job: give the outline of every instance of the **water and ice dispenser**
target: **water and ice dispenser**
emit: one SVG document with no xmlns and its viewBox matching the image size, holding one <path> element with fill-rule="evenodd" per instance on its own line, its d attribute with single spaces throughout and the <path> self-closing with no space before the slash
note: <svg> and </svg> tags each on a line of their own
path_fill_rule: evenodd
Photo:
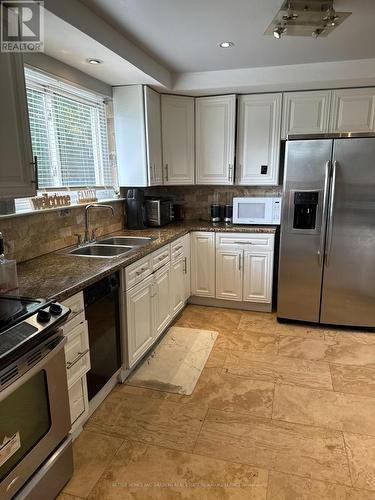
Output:
<svg viewBox="0 0 375 500">
<path fill-rule="evenodd" d="M 316 229 L 316 221 L 318 202 L 319 196 L 319 192 L 305 191 L 294 192 L 294 206 L 293 229 L 310 230 Z"/>
</svg>

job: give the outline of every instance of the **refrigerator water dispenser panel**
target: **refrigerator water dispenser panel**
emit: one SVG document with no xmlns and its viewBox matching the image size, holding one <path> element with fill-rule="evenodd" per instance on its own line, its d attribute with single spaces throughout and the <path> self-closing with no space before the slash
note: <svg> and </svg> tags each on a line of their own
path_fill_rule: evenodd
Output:
<svg viewBox="0 0 375 500">
<path fill-rule="evenodd" d="M 319 196 L 319 192 L 303 191 L 298 191 L 294 193 L 294 206 L 293 229 L 310 230 L 316 229 L 316 219 Z"/>
</svg>

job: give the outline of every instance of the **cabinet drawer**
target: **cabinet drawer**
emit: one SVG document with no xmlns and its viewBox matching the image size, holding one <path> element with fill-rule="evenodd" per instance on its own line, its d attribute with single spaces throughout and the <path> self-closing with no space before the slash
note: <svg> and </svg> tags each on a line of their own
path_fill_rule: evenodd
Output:
<svg viewBox="0 0 375 500">
<path fill-rule="evenodd" d="M 127 291 L 129 289 L 140 282 L 146 277 L 152 273 L 151 256 L 148 256 L 136 262 L 129 266 L 125 270 L 125 287 Z"/>
<path fill-rule="evenodd" d="M 72 330 L 66 335 L 67 341 L 65 348 L 66 365 L 67 371 L 68 387 L 70 387 L 90 369 L 89 343 L 88 336 L 88 331 L 87 320 Z"/>
<path fill-rule="evenodd" d="M 179 239 L 172 243 L 171 246 L 171 256 L 172 262 L 176 262 L 184 256 L 184 243 L 183 238 L 179 238 Z"/>
<path fill-rule="evenodd" d="M 170 262 L 170 245 L 167 245 L 154 252 L 151 257 L 152 263 L 152 272 L 153 272 L 162 267 L 169 262 Z"/>
<path fill-rule="evenodd" d="M 65 300 L 62 304 L 66 307 L 68 307 L 71 311 L 66 322 L 63 327 L 64 331 L 64 334 L 73 328 L 80 323 L 85 319 L 84 314 L 84 299 L 83 292 L 79 292 L 79 293 Z"/>
<path fill-rule="evenodd" d="M 263 234 L 255 233 L 251 234 L 243 233 L 216 233 L 216 248 L 227 248 L 228 246 L 235 247 L 243 247 L 249 249 L 257 249 L 273 251 L 274 247 L 274 234 Z"/>
<path fill-rule="evenodd" d="M 87 384 L 85 375 L 70 388 L 68 392 L 69 396 L 69 400 L 71 421 L 72 426 L 76 420 L 88 410 L 88 404 L 86 384 Z"/>
</svg>

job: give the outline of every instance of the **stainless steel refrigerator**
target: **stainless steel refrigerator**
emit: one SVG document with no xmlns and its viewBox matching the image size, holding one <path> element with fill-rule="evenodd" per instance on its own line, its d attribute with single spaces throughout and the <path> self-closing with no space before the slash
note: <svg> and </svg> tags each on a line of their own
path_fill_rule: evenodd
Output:
<svg viewBox="0 0 375 500">
<path fill-rule="evenodd" d="M 281 231 L 277 314 L 279 319 L 289 319 L 328 324 L 365 327 L 375 327 L 375 134 L 344 134 L 338 135 L 292 136 L 287 140 L 284 178 L 284 193 Z"/>
</svg>

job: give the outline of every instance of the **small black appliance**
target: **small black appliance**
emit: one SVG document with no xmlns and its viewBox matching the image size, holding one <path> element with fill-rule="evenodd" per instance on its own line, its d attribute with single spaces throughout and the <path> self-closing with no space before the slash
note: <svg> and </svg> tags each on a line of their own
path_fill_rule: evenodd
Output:
<svg viewBox="0 0 375 500">
<path fill-rule="evenodd" d="M 126 212 L 126 225 L 128 229 L 143 229 L 147 227 L 146 222 L 146 213 L 144 199 L 144 195 L 142 190 L 134 188 L 128 190 L 125 202 Z"/>
</svg>

